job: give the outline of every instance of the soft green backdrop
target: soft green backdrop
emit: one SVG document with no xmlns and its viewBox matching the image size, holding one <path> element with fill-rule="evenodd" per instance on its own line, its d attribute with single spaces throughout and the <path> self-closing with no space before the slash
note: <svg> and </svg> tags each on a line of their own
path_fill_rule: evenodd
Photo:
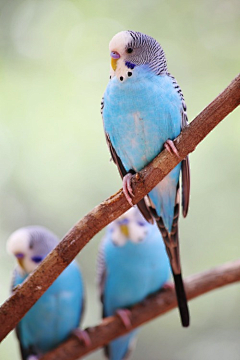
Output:
<svg viewBox="0 0 240 360">
<path fill-rule="evenodd" d="M 100 100 L 108 81 L 109 63 L 108 42 L 116 32 L 128 29 L 144 32 L 158 39 L 167 54 L 169 69 L 176 77 L 183 90 L 188 107 L 189 120 L 193 119 L 238 73 L 240 61 L 239 50 L 240 9 L 238 0 L 175 1 L 171 0 L 74 1 L 66 0 L 0 0 L 0 238 L 0 299 L 2 303 L 7 298 L 14 261 L 5 251 L 5 244 L 10 233 L 19 227 L 31 224 L 40 224 L 48 227 L 62 237 L 73 224 L 96 205 L 121 187 L 121 182 L 115 167 L 109 160 L 109 155 L 103 132 L 100 111 Z M 239 109 L 227 117 L 203 142 L 191 156 L 192 185 L 189 218 L 180 221 L 182 260 L 185 276 L 240 257 L 240 151 L 239 140 L 240 136 Z M 240 355 L 240 285 L 234 285 L 206 295 L 191 302 L 190 307 L 192 320 L 190 329 L 181 329 L 178 314 L 176 310 L 146 325 L 141 332 L 133 360 L 187 360 L 224 359 L 238 360 Z M 94 325 L 100 318 L 100 309 L 95 288 L 95 272 L 97 248 L 103 233 L 95 237 L 86 247 L 78 258 L 87 284 L 87 310 L 83 326 Z M 16 338 L 12 332 L 0 347 L 0 360 L 19 360 Z M 99 351 L 88 358 L 93 360 L 104 358 Z"/>
</svg>

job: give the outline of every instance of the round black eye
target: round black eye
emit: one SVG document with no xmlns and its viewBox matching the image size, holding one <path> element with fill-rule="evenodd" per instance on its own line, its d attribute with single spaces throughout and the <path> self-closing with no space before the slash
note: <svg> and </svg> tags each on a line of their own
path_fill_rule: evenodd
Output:
<svg viewBox="0 0 240 360">
<path fill-rule="evenodd" d="M 132 53 L 133 51 L 133 49 L 132 48 L 128 48 L 127 51 L 127 53 Z"/>
</svg>

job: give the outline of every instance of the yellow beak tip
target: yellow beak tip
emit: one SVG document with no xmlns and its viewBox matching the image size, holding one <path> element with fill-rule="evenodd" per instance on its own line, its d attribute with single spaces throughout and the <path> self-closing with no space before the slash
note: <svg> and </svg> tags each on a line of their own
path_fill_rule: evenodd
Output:
<svg viewBox="0 0 240 360">
<path fill-rule="evenodd" d="M 20 267 L 24 270 L 25 270 L 23 263 L 23 259 L 17 259 L 17 261 Z"/>
<path fill-rule="evenodd" d="M 111 65 L 114 71 L 116 70 L 117 66 L 117 61 L 118 59 L 111 58 Z"/>
<path fill-rule="evenodd" d="M 122 233 L 125 237 L 129 237 L 129 233 L 128 226 L 126 225 L 121 225 L 120 228 Z"/>
</svg>

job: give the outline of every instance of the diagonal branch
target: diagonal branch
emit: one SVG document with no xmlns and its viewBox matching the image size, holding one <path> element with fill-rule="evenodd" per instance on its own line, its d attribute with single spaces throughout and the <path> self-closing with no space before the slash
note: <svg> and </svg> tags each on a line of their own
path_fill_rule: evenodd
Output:
<svg viewBox="0 0 240 360">
<path fill-rule="evenodd" d="M 126 329 L 118 316 L 113 316 L 105 319 L 97 326 L 86 329 L 91 340 L 91 345 L 87 347 L 80 343 L 76 337 L 71 337 L 57 348 L 41 357 L 41 360 L 75 360 L 105 345 L 110 341 L 121 335 L 126 334 L 129 330 Z M 217 267 L 199 274 L 193 275 L 185 279 L 184 283 L 188 301 L 210 291 L 235 282 L 240 281 L 240 259 Z M 175 308 L 177 305 L 174 289 L 167 289 L 149 297 L 144 301 L 131 308 L 131 322 L 132 326 L 131 330 Z"/>
<path fill-rule="evenodd" d="M 0 308 L 0 341 L 4 339 L 7 335 L 17 324 L 24 315 L 34 304 L 66 267 L 89 241 L 95 235 L 107 225 L 118 217 L 130 208 L 121 189 L 121 190 L 97 206 L 82 219 L 70 230 L 59 244 L 44 260 L 38 267 Z M 145 168 L 141 172 L 137 173 L 133 179 L 132 185 L 136 203 L 157 185 L 188 153 L 192 152 L 195 148 L 217 124 L 240 104 L 240 75 L 238 75 L 223 92 L 198 115 L 182 132 L 174 141 L 181 158 L 177 158 L 164 150 Z"/>
</svg>

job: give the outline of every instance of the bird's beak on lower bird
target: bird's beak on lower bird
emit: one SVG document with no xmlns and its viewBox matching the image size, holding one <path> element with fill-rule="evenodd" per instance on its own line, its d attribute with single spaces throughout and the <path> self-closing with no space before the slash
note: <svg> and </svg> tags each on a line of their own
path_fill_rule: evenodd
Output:
<svg viewBox="0 0 240 360">
<path fill-rule="evenodd" d="M 120 225 L 120 230 L 124 236 L 128 238 L 129 236 L 129 230 L 127 225 Z"/>
<path fill-rule="evenodd" d="M 110 54 L 111 58 L 111 65 L 114 71 L 116 70 L 117 66 L 117 62 L 120 57 L 120 54 L 118 52 L 114 51 L 113 50 Z"/>
</svg>

